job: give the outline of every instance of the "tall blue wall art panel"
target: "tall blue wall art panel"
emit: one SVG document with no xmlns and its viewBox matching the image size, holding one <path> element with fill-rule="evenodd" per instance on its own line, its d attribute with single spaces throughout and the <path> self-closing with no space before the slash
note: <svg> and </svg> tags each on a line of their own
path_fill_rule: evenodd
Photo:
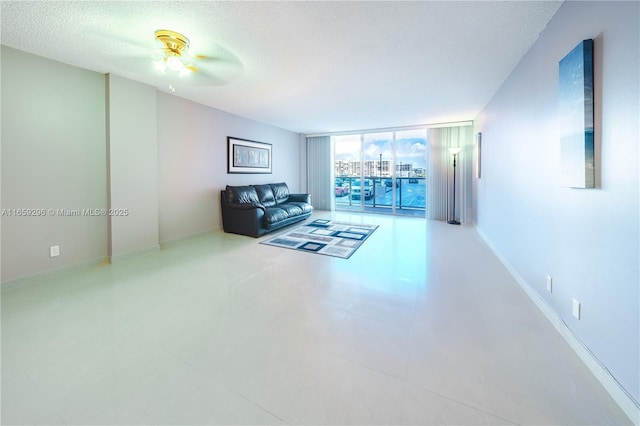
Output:
<svg viewBox="0 0 640 426">
<path fill-rule="evenodd" d="M 583 188 L 595 188 L 594 139 L 594 84 L 593 61 L 593 39 L 583 41 L 562 59 L 559 63 L 559 97 L 561 162 L 561 184 L 568 187 Z"/>
</svg>

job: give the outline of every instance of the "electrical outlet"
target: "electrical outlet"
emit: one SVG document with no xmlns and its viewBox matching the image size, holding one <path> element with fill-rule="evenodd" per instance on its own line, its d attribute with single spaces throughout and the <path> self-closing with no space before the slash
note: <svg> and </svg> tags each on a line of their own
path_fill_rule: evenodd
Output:
<svg viewBox="0 0 640 426">
<path fill-rule="evenodd" d="M 581 313 L 581 305 L 579 301 L 577 301 L 574 297 L 573 302 L 573 316 L 578 319 L 580 319 Z"/>
<path fill-rule="evenodd" d="M 56 257 L 60 255 L 60 250 L 59 245 L 55 245 L 50 247 L 50 257 Z"/>
<path fill-rule="evenodd" d="M 547 277 L 546 283 L 548 292 L 552 293 L 552 277 L 549 275 L 547 275 L 546 279 Z"/>
</svg>

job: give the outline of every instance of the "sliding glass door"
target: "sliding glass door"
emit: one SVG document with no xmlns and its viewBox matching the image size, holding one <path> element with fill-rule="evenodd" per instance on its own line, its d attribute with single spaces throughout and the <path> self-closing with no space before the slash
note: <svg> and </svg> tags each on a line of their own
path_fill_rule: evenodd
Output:
<svg viewBox="0 0 640 426">
<path fill-rule="evenodd" d="M 354 186 L 361 179 L 362 171 L 361 163 L 362 157 L 362 138 L 360 134 L 334 137 L 334 163 L 335 185 L 336 210 L 362 210 L 363 201 L 359 195 L 355 200 L 353 193 Z"/>
<path fill-rule="evenodd" d="M 385 184 L 392 176 L 392 169 L 391 165 L 393 156 L 393 132 L 384 132 L 382 133 L 367 133 L 363 135 L 364 173 L 365 184 L 369 187 L 370 196 L 365 203 L 365 209 L 368 211 L 376 211 L 380 213 L 392 213 L 392 200 Z"/>
<path fill-rule="evenodd" d="M 396 199 L 395 203 L 396 209 L 396 214 L 425 216 L 426 208 L 426 176 L 427 152 L 426 129 L 395 131 L 396 175 L 395 189 Z"/>
<path fill-rule="evenodd" d="M 426 129 L 420 129 L 362 133 L 358 134 L 333 136 L 336 209 L 363 211 L 388 214 L 399 214 L 425 216 L 426 208 Z"/>
</svg>

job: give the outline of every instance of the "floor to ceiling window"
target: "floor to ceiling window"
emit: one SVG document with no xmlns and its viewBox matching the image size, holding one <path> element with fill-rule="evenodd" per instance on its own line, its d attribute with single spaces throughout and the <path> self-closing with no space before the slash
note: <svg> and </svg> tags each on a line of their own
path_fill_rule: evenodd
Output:
<svg viewBox="0 0 640 426">
<path fill-rule="evenodd" d="M 362 211 L 389 214 L 416 215 L 424 217 L 426 212 L 426 183 L 427 145 L 425 128 L 418 129 L 363 133 L 333 136 L 336 209 Z"/>
</svg>

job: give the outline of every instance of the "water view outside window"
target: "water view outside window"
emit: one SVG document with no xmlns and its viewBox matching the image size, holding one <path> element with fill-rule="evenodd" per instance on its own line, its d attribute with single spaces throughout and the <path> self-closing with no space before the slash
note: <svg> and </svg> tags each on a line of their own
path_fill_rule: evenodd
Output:
<svg viewBox="0 0 640 426">
<path fill-rule="evenodd" d="M 426 211 L 426 129 L 416 129 L 340 136 L 335 136 L 334 162 L 336 207 L 339 210 L 353 210 L 393 214 L 400 214 L 424 216 Z"/>
</svg>

